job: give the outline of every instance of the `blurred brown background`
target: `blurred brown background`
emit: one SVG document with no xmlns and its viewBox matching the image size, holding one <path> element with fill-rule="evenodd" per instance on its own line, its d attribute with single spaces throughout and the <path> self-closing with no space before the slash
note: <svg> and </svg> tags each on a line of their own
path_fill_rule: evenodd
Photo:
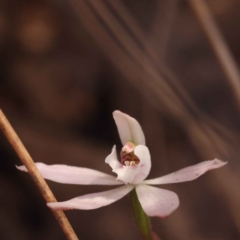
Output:
<svg viewBox="0 0 240 240">
<path fill-rule="evenodd" d="M 216 158 L 230 162 L 222 169 L 210 172 L 193 182 L 162 186 L 178 193 L 181 202 L 180 207 L 167 219 L 152 218 L 153 230 L 164 240 L 240 240 L 240 191 L 239 187 L 240 104 L 238 92 L 240 84 L 237 71 L 235 86 L 231 81 L 231 77 L 223 70 L 226 63 L 220 63 L 196 17 L 196 11 L 201 10 L 194 0 L 131 0 L 62 0 L 34 1 L 0 0 L 0 97 L 1 107 L 23 141 L 35 161 L 50 164 L 56 163 L 87 167 L 110 173 L 110 169 L 103 161 L 110 152 L 114 143 L 121 147 L 111 111 L 118 109 L 138 119 L 143 128 L 152 157 L 152 170 L 149 177 L 156 177 L 202 161 Z M 0 139 L 0 239 L 5 240 L 37 240 L 66 239 L 28 174 L 16 171 L 15 165 L 20 165 L 20 161 L 2 133 Z M 107 207 L 90 211 L 71 211 L 65 212 L 80 239 L 108 240 L 133 240 L 141 239 L 135 226 L 129 196 Z M 236 0 L 206 0 L 207 5 L 237 65 L 240 59 L 240 2 Z M 88 193 L 106 190 L 108 187 L 90 186 L 71 186 L 48 182 L 59 202 Z"/>
</svg>

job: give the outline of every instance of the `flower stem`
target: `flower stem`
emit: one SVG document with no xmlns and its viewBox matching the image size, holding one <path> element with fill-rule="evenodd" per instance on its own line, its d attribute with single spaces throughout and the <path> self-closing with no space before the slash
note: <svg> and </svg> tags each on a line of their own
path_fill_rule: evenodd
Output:
<svg viewBox="0 0 240 240">
<path fill-rule="evenodd" d="M 138 199 L 138 198 L 135 188 L 131 193 L 131 197 L 133 209 L 135 219 L 137 226 L 139 230 L 143 236 L 145 240 L 153 240 L 151 229 L 150 219 L 149 218 L 145 213 Z"/>
</svg>

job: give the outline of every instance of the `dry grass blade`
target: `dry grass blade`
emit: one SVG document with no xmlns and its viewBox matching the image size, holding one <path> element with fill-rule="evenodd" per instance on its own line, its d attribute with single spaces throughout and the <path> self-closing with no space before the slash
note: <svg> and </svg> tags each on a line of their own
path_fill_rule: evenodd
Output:
<svg viewBox="0 0 240 240">
<path fill-rule="evenodd" d="M 162 55 L 166 44 L 166 42 L 162 42 L 162 38 L 153 40 L 153 35 L 160 35 L 161 34 L 156 34 L 157 30 L 156 29 L 159 24 L 160 18 L 158 17 L 163 9 L 172 7 L 173 9 L 171 14 L 173 19 L 177 6 L 177 1 L 175 0 L 168 1 L 168 3 L 163 4 L 162 2 L 157 4 L 155 23 L 153 25 L 151 30 L 155 32 L 154 34 L 150 31 L 147 36 L 143 31 L 139 25 L 131 15 L 127 8 L 119 1 L 108 1 L 109 5 L 115 10 L 125 23 L 126 26 L 128 26 L 129 30 L 133 33 L 144 48 L 144 50 L 137 49 L 137 52 L 141 51 L 141 58 L 137 57 L 137 61 L 143 61 L 144 65 L 148 60 L 152 69 L 154 66 L 154 71 L 157 71 L 158 77 L 157 81 L 163 84 L 167 85 L 167 89 L 174 87 L 174 94 L 181 98 L 181 101 L 185 100 L 185 104 L 187 104 L 196 112 L 198 110 L 186 92 L 179 83 L 178 79 L 160 58 L 157 50 L 156 49 L 156 44 L 151 44 L 154 42 L 159 42 L 159 45 L 162 45 Z M 166 39 L 169 34 L 169 29 L 167 29 L 162 26 L 162 31 L 166 34 L 164 34 Z M 101 8 L 98 9 L 99 4 L 103 7 L 101 3 L 97 3 L 98 5 L 95 5 L 99 13 Z M 165 90 L 159 87 L 158 91 L 161 92 L 161 97 L 164 91 Z M 126 42 L 124 45 L 122 37 L 120 40 L 124 46 L 128 47 Z M 170 95 L 169 97 L 163 100 L 170 101 Z M 178 98 L 173 98 L 175 102 Z M 114 25 L 111 29 L 115 30 Z M 114 21 L 108 24 L 114 24 Z M 137 44 L 131 43 L 131 46 Z M 136 54 L 136 49 L 133 54 L 137 55 Z M 167 22 L 171 22 L 170 18 Z M 155 88 L 157 84 L 155 81 Z M 172 93 L 171 97 L 173 97 Z"/>
<path fill-rule="evenodd" d="M 150 26 L 150 29 L 146 38 L 145 42 L 147 51 L 151 52 L 152 55 L 156 55 L 156 58 L 159 59 L 159 56 L 163 59 L 166 52 L 169 38 L 170 37 L 172 28 L 175 21 L 178 10 L 178 5 L 179 1 L 177 0 L 169 0 L 167 1 L 158 1 L 156 4 L 156 8 L 153 21 L 152 22 Z"/>
<path fill-rule="evenodd" d="M 3 132 L 8 140 L 27 169 L 34 182 L 37 186 L 46 202 L 55 202 L 57 201 L 49 187 L 46 182 L 43 178 L 40 173 L 28 152 L 19 138 L 9 122 L 2 111 L 0 109 L 0 127 Z M 78 238 L 75 233 L 70 224 L 63 211 L 59 210 L 55 211 L 52 211 L 56 219 L 63 231 L 65 235 L 68 240 L 78 240 Z"/>
<path fill-rule="evenodd" d="M 238 103 L 238 108 L 240 103 L 240 74 L 236 63 L 233 58 L 229 49 L 211 14 L 211 13 L 207 6 L 203 0 L 188 0 L 203 30 L 207 37 L 210 44 L 213 49 L 216 56 L 228 80 L 233 93 Z"/>
<path fill-rule="evenodd" d="M 165 111 L 167 111 L 181 122 L 187 128 L 187 133 L 194 135 L 193 139 L 198 139 L 206 149 L 215 149 L 215 151 L 223 153 L 225 152 L 222 141 L 219 141 L 218 136 L 212 134 L 212 129 L 209 133 L 204 131 L 209 128 L 207 122 L 203 121 L 203 119 L 209 119 L 202 114 L 188 95 L 186 91 L 181 87 L 174 75 L 157 56 L 153 51 L 148 51 L 147 53 L 140 49 L 131 37 L 105 5 L 104 5 L 102 1 L 98 1 L 88 0 L 94 9 L 96 11 L 118 40 L 125 51 L 127 51 L 131 57 L 126 56 L 128 61 L 142 67 L 138 70 L 135 70 L 135 76 L 142 70 L 142 74 L 135 81 L 145 85 L 149 89 L 151 98 L 153 98 L 153 94 L 156 94 L 156 99 L 159 103 L 164 104 Z M 139 34 L 141 29 L 128 12 L 125 7 L 118 2 L 121 10 L 118 14 L 122 17 L 125 22 L 126 26 L 130 26 L 132 31 L 136 34 L 140 43 L 146 45 L 145 39 L 143 39 L 143 33 Z M 121 63 L 119 58 L 115 58 L 111 60 L 118 68 Z M 196 131 L 203 133 L 198 136 L 193 132 L 189 132 L 188 129 L 201 129 L 201 131 Z M 95 30 L 101 28 L 103 33 L 104 28 L 98 22 L 98 26 L 94 27 Z M 189 108 L 197 116 L 198 121 L 192 116 L 188 109 Z M 159 72 L 158 65 L 161 72 L 166 76 L 168 81 L 167 82 Z M 108 48 L 106 53 L 110 53 L 116 52 L 116 47 L 110 52 Z M 121 70 L 124 74 L 127 68 Z M 116 3 L 112 6 L 116 9 Z M 137 30 L 133 31 L 135 25 Z M 114 41 L 110 39 L 109 41 L 113 43 Z M 169 80 L 172 84 L 167 84 Z M 132 81 L 133 77 L 128 79 Z M 132 73 L 134 70 L 132 67 Z M 100 40 L 98 36 L 98 41 Z"/>
<path fill-rule="evenodd" d="M 192 100 L 189 95 L 183 87 L 179 83 L 179 79 L 175 75 L 166 65 L 161 59 L 157 52 L 154 44 L 151 44 L 153 41 L 153 37 L 151 31 L 146 35 L 127 9 L 121 1 L 111 1 L 107 0 L 108 4 L 113 8 L 125 23 L 128 28 L 135 36 L 141 44 L 146 49 L 142 51 L 142 58 L 137 57 L 138 61 L 143 61 L 143 65 L 146 61 L 150 61 L 151 67 L 156 66 L 155 71 L 159 70 L 157 79 L 153 84 L 155 90 L 156 86 L 159 93 L 157 98 L 163 101 L 170 102 L 170 98 L 173 99 L 176 104 L 179 107 L 181 100 L 185 106 L 187 105 L 191 110 L 197 116 L 199 120 L 203 122 L 203 125 L 207 124 L 215 128 L 217 128 L 217 132 L 221 134 L 223 138 L 232 139 L 232 143 L 235 143 L 239 141 L 240 137 L 213 119 L 201 112 Z M 158 16 L 161 11 L 163 11 L 164 7 L 169 9 L 171 6 L 173 8 L 170 13 L 172 19 L 177 9 L 178 0 L 172 0 L 164 4 L 159 2 L 157 6 L 156 15 Z M 105 14 L 107 10 L 102 4 L 101 2 L 96 3 L 92 2 L 95 4 L 96 10 L 100 15 L 106 18 Z M 164 94 L 164 90 L 160 85 L 158 88 L 159 83 L 155 82 L 165 82 L 167 88 L 174 88 L 171 95 L 165 96 Z M 153 23 L 152 31 L 156 32 L 156 25 L 159 25 L 160 17 L 155 17 L 155 23 Z M 114 30 L 116 26 L 114 25 L 113 16 L 112 16 L 111 21 L 107 21 L 108 25 L 112 24 L 113 25 L 112 29 Z M 156 38 L 154 41 L 156 43 L 157 41 L 161 45 L 167 44 L 161 40 Z M 169 34 L 169 29 L 163 28 L 161 31 L 167 35 Z M 127 46 L 127 42 L 125 45 L 122 38 L 118 40 L 121 41 L 122 45 Z M 181 107 L 181 111 L 185 111 L 185 107 Z M 175 113 L 171 112 L 173 114 L 177 117 L 177 110 Z M 101 13 L 101 9 L 103 9 L 105 13 Z M 160 48 L 163 52 L 164 46 Z M 170 111 L 175 110 L 173 107 Z M 165 34 L 157 34 L 161 36 Z M 122 28 L 121 32 L 125 31 Z M 168 20 L 171 22 L 171 19 Z M 154 34 L 156 37 L 156 33 Z"/>
<path fill-rule="evenodd" d="M 121 25 L 107 7 L 102 1 L 97 1 L 89 0 L 89 1 L 94 9 L 100 16 L 119 42 L 122 47 L 122 51 L 127 52 L 127 57 L 138 66 L 140 67 L 140 71 L 146 76 L 143 80 L 145 83 L 145 79 L 148 79 L 147 85 L 152 86 L 151 92 L 157 89 L 156 93 L 158 96 L 161 91 L 161 100 L 164 104 L 166 108 L 173 112 L 177 115 L 182 115 L 182 111 L 179 111 L 179 109 L 185 109 L 184 105 L 182 105 L 182 101 L 172 88 L 171 89 L 165 80 L 164 82 L 162 75 L 159 74 L 156 63 L 157 62 L 153 63 L 149 57 L 136 43 L 127 32 Z M 176 103 L 178 104 L 178 108 L 176 107 Z M 156 97 L 159 98 L 159 96 Z"/>
<path fill-rule="evenodd" d="M 186 92 L 173 81 L 172 84 L 168 84 L 158 70 L 159 59 L 156 63 L 155 58 L 151 57 L 144 52 L 121 25 L 116 18 L 102 1 L 85 0 L 68 0 L 73 9 L 77 14 L 83 25 L 112 63 L 126 78 L 131 84 L 159 110 L 169 114 L 180 122 L 191 139 L 200 155 L 212 155 L 223 159 L 232 147 L 230 143 L 225 140 L 225 138 L 218 135 L 219 131 L 223 130 L 222 135 L 226 134 L 231 137 L 226 128 L 217 123 L 215 127 L 215 121 L 213 121 L 200 112 Z M 227 184 L 223 184 L 224 178 L 218 177 L 218 172 L 213 175 L 218 181 L 226 201 L 230 207 L 235 200 L 228 193 Z M 124 24 L 127 26 L 134 26 L 134 20 L 124 12 L 125 19 L 131 20 L 131 24 Z M 239 231 L 240 231 L 240 218 L 233 212 L 231 213 L 235 215 Z M 164 75 L 168 76 L 173 75 L 170 70 L 165 70 Z M 230 179 L 231 171 L 226 170 L 225 173 Z M 99 17 L 103 21 L 104 25 L 99 21 Z M 140 28 L 134 33 L 140 32 Z M 234 191 L 238 191 L 236 188 Z"/>
<path fill-rule="evenodd" d="M 170 83 L 172 87 L 174 87 L 181 98 L 192 110 L 197 115 L 199 119 L 201 119 L 206 123 L 213 127 L 218 129 L 218 132 L 222 133 L 224 137 L 231 135 L 231 139 L 235 134 L 235 140 L 240 138 L 232 131 L 223 126 L 218 122 L 201 112 L 192 100 L 189 95 L 186 91 L 179 83 L 180 81 L 171 70 L 165 64 L 158 55 L 157 51 L 155 48 L 156 45 L 152 44 L 151 45 L 152 41 L 157 42 L 161 45 L 161 53 L 163 53 L 166 42 L 162 42 L 162 39 L 153 39 L 153 33 L 149 32 L 146 37 L 143 31 L 139 25 L 131 15 L 127 8 L 118 0 L 114 1 L 107 0 L 114 10 L 118 12 L 119 16 L 120 16 L 131 31 L 136 36 L 138 40 L 142 45 L 146 47 L 146 52 L 152 60 L 158 67 L 161 73 L 164 74 L 165 80 Z M 172 0 L 165 3 L 165 4 L 168 9 L 172 11 L 170 13 L 174 19 L 174 13 L 177 9 L 178 0 Z M 160 11 L 163 11 L 164 7 L 164 4 L 159 2 L 156 11 L 156 15 L 160 15 Z M 159 25 L 160 17 L 156 17 L 152 27 L 152 31 L 156 31 L 157 25 Z M 163 33 L 159 34 L 154 34 L 157 38 L 163 35 L 169 35 L 169 29 L 162 29 Z M 171 25 L 171 19 L 168 19 L 169 25 Z M 171 6 L 173 9 L 169 9 Z"/>
</svg>

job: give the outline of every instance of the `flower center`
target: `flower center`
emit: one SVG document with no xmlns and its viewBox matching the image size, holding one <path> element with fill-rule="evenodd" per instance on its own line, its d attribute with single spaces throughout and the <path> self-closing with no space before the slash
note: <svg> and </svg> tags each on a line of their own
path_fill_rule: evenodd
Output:
<svg viewBox="0 0 240 240">
<path fill-rule="evenodd" d="M 136 145 L 135 144 L 131 142 L 127 142 L 123 147 L 121 153 L 121 163 L 126 166 L 134 166 L 138 165 L 140 161 L 138 157 L 134 154 L 134 149 Z"/>
</svg>

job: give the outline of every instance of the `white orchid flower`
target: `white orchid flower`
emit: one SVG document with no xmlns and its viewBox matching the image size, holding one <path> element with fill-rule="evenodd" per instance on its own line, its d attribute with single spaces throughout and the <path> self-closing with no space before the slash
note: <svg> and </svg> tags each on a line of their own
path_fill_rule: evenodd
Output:
<svg viewBox="0 0 240 240">
<path fill-rule="evenodd" d="M 72 209 L 80 209 L 84 210 L 95 209 L 108 205 L 122 198 L 135 188 L 138 197 L 143 209 L 148 216 L 152 216 L 165 217 L 172 213 L 179 205 L 179 199 L 176 193 L 166 190 L 151 186 L 149 185 L 156 185 L 183 182 L 194 180 L 206 172 L 213 169 L 219 168 L 227 164 L 217 159 L 209 161 L 202 162 L 198 164 L 182 169 L 178 171 L 155 179 L 145 180 L 149 173 L 151 168 L 151 159 L 149 151 L 145 144 L 145 137 L 140 125 L 135 119 L 119 111 L 114 111 L 113 116 L 117 126 L 121 141 L 123 145 L 121 152 L 121 161 L 118 160 L 115 145 L 110 155 L 104 160 L 111 167 L 113 172 L 117 174 L 117 178 L 107 174 L 92 169 L 62 165 L 48 165 L 41 163 L 36 163 L 37 167 L 45 179 L 51 180 L 59 183 L 87 185 L 124 185 L 114 189 L 102 192 L 89 194 L 74 198 L 68 201 L 47 203 L 50 208 L 67 210 Z M 23 171 L 27 171 L 23 165 L 17 168 Z"/>
</svg>

